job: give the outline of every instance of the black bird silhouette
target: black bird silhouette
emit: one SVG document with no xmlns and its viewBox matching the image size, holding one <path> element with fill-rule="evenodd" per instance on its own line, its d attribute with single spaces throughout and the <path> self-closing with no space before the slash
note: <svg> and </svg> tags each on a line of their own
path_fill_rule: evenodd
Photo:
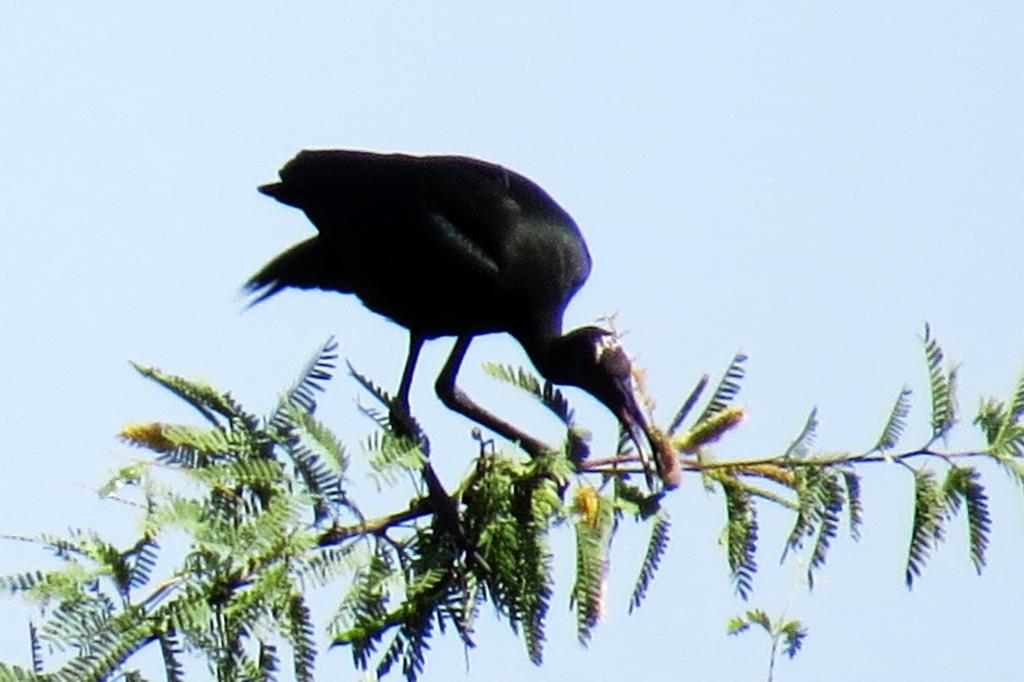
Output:
<svg viewBox="0 0 1024 682">
<path fill-rule="evenodd" d="M 395 402 L 408 415 L 408 396 L 419 351 L 425 339 L 454 335 L 458 339 L 434 386 L 443 404 L 518 444 L 535 456 L 547 447 L 476 404 L 456 386 L 456 375 L 474 336 L 505 331 L 518 340 L 539 372 L 552 383 L 574 385 L 590 393 L 615 414 L 645 459 L 640 433 L 645 435 L 665 486 L 678 484 L 677 460 L 665 440 L 650 426 L 634 395 L 629 359 L 610 332 L 590 325 L 562 335 L 563 310 L 590 273 L 591 258 L 574 220 L 545 191 L 529 179 L 498 165 L 460 156 L 416 156 L 341 150 L 300 151 L 280 172 L 281 181 L 259 187 L 261 192 L 305 212 L 320 234 L 281 253 L 250 279 L 245 288 L 256 295 L 255 304 L 287 287 L 324 289 L 356 294 L 367 307 L 409 329 L 409 350 Z"/>
</svg>

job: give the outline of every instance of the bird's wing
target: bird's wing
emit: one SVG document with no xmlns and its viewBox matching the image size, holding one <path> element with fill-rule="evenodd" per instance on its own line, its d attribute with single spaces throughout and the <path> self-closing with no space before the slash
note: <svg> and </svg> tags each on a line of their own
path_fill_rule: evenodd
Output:
<svg viewBox="0 0 1024 682">
<path fill-rule="evenodd" d="M 429 225 L 436 229 L 437 240 L 433 240 L 443 250 L 465 265 L 479 270 L 485 273 L 498 274 L 500 270 L 497 253 L 488 250 L 486 246 L 475 240 L 465 229 L 465 223 L 456 224 L 445 214 L 438 212 L 430 212 L 427 216 Z"/>
<path fill-rule="evenodd" d="M 309 150 L 301 152 L 280 171 L 281 181 L 261 187 L 261 192 L 305 211 L 322 236 L 365 254 L 389 253 L 406 268 L 430 267 L 434 270 L 448 268 L 456 279 L 463 273 L 474 279 L 492 277 L 512 264 L 519 268 L 525 255 L 537 250 L 535 260 L 561 260 L 560 277 L 570 279 L 573 291 L 581 285 L 590 269 L 589 255 L 573 220 L 543 189 L 525 177 L 496 164 L 460 156 L 416 156 L 341 150 Z"/>
<path fill-rule="evenodd" d="M 466 257 L 480 263 L 492 263 L 500 270 L 506 267 L 521 267 L 523 257 L 535 261 L 538 266 L 558 260 L 559 268 L 571 281 L 573 291 L 584 282 L 590 268 L 590 259 L 581 235 L 572 218 L 538 185 L 522 175 L 498 165 L 465 157 L 423 157 L 423 184 L 426 190 L 423 200 L 432 204 L 431 216 L 434 227 L 444 231 L 446 239 Z"/>
</svg>

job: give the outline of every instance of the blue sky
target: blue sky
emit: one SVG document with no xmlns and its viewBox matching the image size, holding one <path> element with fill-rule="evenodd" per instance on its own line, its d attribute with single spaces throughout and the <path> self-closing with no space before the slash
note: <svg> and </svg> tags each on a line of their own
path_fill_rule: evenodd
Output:
<svg viewBox="0 0 1024 682">
<path fill-rule="evenodd" d="M 768 454 L 783 450 L 815 404 L 820 408 L 822 450 L 861 450 L 871 446 L 902 383 L 917 389 L 907 446 L 926 439 L 926 385 L 918 336 L 927 320 L 961 369 L 961 407 L 968 422 L 981 395 L 1009 393 L 1024 362 L 1024 326 L 1019 289 L 1024 209 L 1024 53 L 1019 34 L 1024 12 L 1017 3 L 585 3 L 353 2 L 137 4 L 98 1 L 86 4 L 11 3 L 0 28 L 0 199 L 4 247 L 0 252 L 0 372 L 4 378 L 5 473 L 0 480 L 0 531 L 26 533 L 87 526 L 130 537 L 122 508 L 98 501 L 93 491 L 111 470 L 138 456 L 113 439 L 125 422 L 191 418 L 181 407 L 130 370 L 129 358 L 216 383 L 256 410 L 268 409 L 318 343 L 333 332 L 347 358 L 383 385 L 397 384 L 406 342 L 404 331 L 338 295 L 289 293 L 247 312 L 237 295 L 240 284 L 273 254 L 312 233 L 302 216 L 254 191 L 303 146 L 468 154 L 508 165 L 541 183 L 575 216 L 587 238 L 596 267 L 565 318 L 571 327 L 614 312 L 667 417 L 700 374 L 720 371 L 738 348 L 751 355 L 742 401 L 750 412 L 743 428 L 715 451 L 722 458 Z M 959 525 L 910 594 L 901 580 L 910 516 L 908 474 L 884 465 L 864 474 L 866 521 L 861 542 L 839 541 L 811 596 L 799 583 L 800 567 L 777 564 L 789 517 L 768 512 L 763 520 L 761 567 L 752 605 L 802 618 L 812 630 L 805 652 L 778 670 L 778 680 L 1013 679 L 1023 531 L 1020 491 L 990 466 L 985 469 L 996 520 L 986 574 L 974 576 Z M 617 540 L 608 618 L 586 651 L 577 646 L 568 609 L 554 608 L 546 666 L 534 670 L 517 640 L 485 616 L 467 676 L 463 651 L 453 638 L 436 641 L 424 680 L 477 679 L 765 679 L 768 643 L 755 637 L 725 638 L 724 622 L 745 607 L 733 598 L 721 547 L 722 501 L 689 478 L 670 501 L 675 537 L 647 605 L 630 618 L 624 613 L 644 533 L 627 526 Z M 458 480 L 473 449 L 469 424 L 439 407 L 430 387 L 450 343 L 438 340 L 423 354 L 412 406 L 450 456 L 438 465 L 447 481 Z M 527 362 L 513 342 L 492 336 L 473 345 L 461 381 L 469 393 L 543 435 L 557 428 L 482 374 L 483 361 Z M 369 426 L 353 409 L 358 388 L 339 377 L 320 408 L 355 453 Z M 27 661 L 23 613 L 8 601 L 0 630 L 0 659 Z M 615 427 L 603 409 L 577 394 L 582 419 L 609 448 Z M 563 557 L 557 604 L 568 603 L 571 540 L 555 538 Z M 3 553 L 3 572 L 34 566 L 39 558 L 16 547 Z M 347 651 L 324 654 L 319 669 L 350 675 Z M 967 448 L 981 443 L 965 422 L 950 445 Z"/>
</svg>

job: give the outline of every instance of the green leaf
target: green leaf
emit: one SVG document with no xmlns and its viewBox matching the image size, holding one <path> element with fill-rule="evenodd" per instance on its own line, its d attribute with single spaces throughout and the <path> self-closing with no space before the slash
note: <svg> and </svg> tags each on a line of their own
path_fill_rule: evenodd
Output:
<svg viewBox="0 0 1024 682">
<path fill-rule="evenodd" d="M 783 639 L 784 646 L 783 651 L 790 659 L 794 658 L 801 648 L 808 633 L 806 629 L 799 620 L 794 619 L 786 622 L 779 629 Z"/>
<path fill-rule="evenodd" d="M 734 616 L 728 621 L 726 631 L 728 635 L 737 635 L 749 629 L 751 623 L 743 616 Z"/>
<path fill-rule="evenodd" d="M 313 682 L 317 645 L 310 610 L 301 594 L 296 593 L 291 596 L 288 603 L 287 634 L 293 649 L 295 679 L 299 682 Z"/>
<path fill-rule="evenodd" d="M 861 499 L 861 493 L 860 476 L 851 469 L 844 469 L 840 471 L 843 477 L 846 489 L 846 494 L 848 509 L 848 518 L 849 530 L 851 537 L 855 540 L 859 540 L 860 536 L 860 527 L 863 521 L 863 507 Z"/>
<path fill-rule="evenodd" d="M 612 525 L 612 505 L 600 495 L 595 495 L 598 507 L 593 513 L 584 515 L 575 523 L 576 537 L 576 577 L 572 591 L 571 604 L 575 606 L 578 638 L 583 645 L 587 643 L 603 612 L 606 595 L 607 553 L 609 536 Z"/>
<path fill-rule="evenodd" d="M 631 612 L 640 606 L 645 597 L 660 563 L 662 557 L 669 541 L 669 531 L 671 524 L 666 512 L 662 511 L 654 518 L 652 526 L 650 540 L 641 566 L 640 573 L 631 596 L 629 610 Z"/>
<path fill-rule="evenodd" d="M 974 421 L 985 433 L 990 453 L 1005 465 L 1007 458 L 1017 458 L 1024 457 L 1024 426 L 1020 422 L 1021 415 L 1024 411 L 1024 373 L 1022 373 L 1009 400 L 1009 407 L 1001 401 L 991 398 L 983 400 Z"/>
<path fill-rule="evenodd" d="M 427 458 L 419 443 L 411 439 L 394 435 L 389 432 L 375 432 L 369 436 L 364 446 L 371 466 L 370 474 L 377 482 L 379 487 L 393 486 L 402 478 L 422 470 Z"/>
<path fill-rule="evenodd" d="M 316 408 L 316 394 L 324 391 L 324 384 L 330 380 L 336 367 L 338 344 L 332 335 L 321 346 L 305 366 L 294 383 L 286 393 L 282 401 L 282 406 L 287 405 L 299 408 L 312 415 Z"/>
<path fill-rule="evenodd" d="M 148 367 L 132 362 L 132 366 L 145 377 L 159 384 L 179 397 L 194 408 L 205 418 L 216 426 L 223 426 L 223 420 L 251 431 L 255 431 L 257 427 L 257 420 L 255 416 L 248 413 L 226 393 L 222 393 L 205 383 L 166 373 L 154 367 Z"/>
<path fill-rule="evenodd" d="M 910 398 L 912 391 L 908 386 L 904 386 L 900 392 L 891 411 L 881 434 L 873 449 L 875 451 L 884 451 L 896 447 L 905 428 L 910 409 Z"/>
<path fill-rule="evenodd" d="M 951 368 L 947 371 L 943 369 L 944 354 L 937 342 L 931 335 L 930 327 L 926 324 L 924 340 L 926 359 L 932 403 L 931 417 L 932 439 L 936 440 L 945 436 L 956 422 L 956 368 Z"/>
<path fill-rule="evenodd" d="M 0 678 L 6 682 L 40 682 L 40 680 L 45 678 L 40 677 L 39 671 L 30 671 L 17 666 L 9 665 L 0 661 Z"/>
<path fill-rule="evenodd" d="M 932 471 L 920 469 L 914 469 L 914 512 L 905 573 L 907 587 L 912 587 L 915 578 L 919 577 L 932 549 L 944 539 L 942 523 L 945 503 Z"/>
<path fill-rule="evenodd" d="M 542 382 L 535 374 L 524 368 L 496 363 L 484 363 L 484 369 L 489 375 L 524 391 L 538 400 L 561 421 L 568 427 L 574 427 L 574 412 L 567 400 L 558 388 L 549 382 Z"/>
<path fill-rule="evenodd" d="M 666 433 L 670 436 L 674 435 L 695 406 L 706 387 L 709 382 L 709 376 L 704 374 L 695 386 L 673 418 Z"/>
<path fill-rule="evenodd" d="M 846 502 L 851 478 L 845 477 L 845 486 L 838 481 L 842 472 L 833 467 L 802 467 L 795 470 L 793 480 L 794 489 L 797 494 L 797 514 L 783 554 L 783 561 L 789 551 L 802 549 L 805 538 L 814 537 L 808 564 L 807 577 L 810 588 L 814 587 L 814 572 L 823 566 L 832 541 L 838 533 L 840 514 Z M 851 512 L 851 518 L 855 517 L 858 512 Z"/>
<path fill-rule="evenodd" d="M 1022 372 L 1013 391 L 1009 404 L 1008 415 L 1008 419 L 1014 423 L 1018 423 L 1022 415 L 1024 415 L 1024 372 Z"/>
<path fill-rule="evenodd" d="M 764 630 L 770 634 L 773 632 L 773 627 L 771 619 L 763 609 L 752 609 L 747 612 L 747 618 L 750 623 L 760 625 Z"/>
<path fill-rule="evenodd" d="M 814 583 L 814 572 L 819 569 L 825 564 L 827 552 L 838 532 L 839 516 L 843 507 L 845 496 L 843 487 L 839 484 L 837 475 L 832 471 L 825 469 L 816 493 L 817 536 L 812 549 L 807 571 L 807 576 L 809 588 L 813 589 Z"/>
<path fill-rule="evenodd" d="M 732 401 L 740 391 L 742 381 L 745 375 L 744 364 L 749 357 L 739 351 L 733 358 L 715 390 L 709 403 L 696 422 L 700 423 L 717 413 L 727 408 Z"/>
<path fill-rule="evenodd" d="M 37 674 L 41 674 L 43 670 L 42 648 L 35 623 L 30 621 L 29 624 L 29 634 L 32 663 L 32 671 Z"/>
<path fill-rule="evenodd" d="M 159 643 L 164 664 L 165 674 L 167 682 L 185 682 L 185 674 L 181 663 L 181 659 L 184 654 L 176 632 L 171 629 L 159 635 Z"/>
<path fill-rule="evenodd" d="M 980 473 L 972 467 L 953 466 L 949 471 L 943 487 L 948 509 L 951 516 L 959 512 L 961 507 L 965 507 L 968 526 L 970 557 L 979 575 L 985 566 L 985 552 L 988 545 L 992 522 L 988 506 L 988 499 L 984 488 L 980 482 Z"/>
<path fill-rule="evenodd" d="M 753 500 L 749 492 L 729 477 L 723 477 L 720 481 L 726 500 L 727 521 L 724 535 L 726 544 L 728 562 L 737 593 L 744 601 L 748 598 L 753 586 L 753 577 L 757 570 L 757 566 L 755 557 L 758 537 L 758 525 L 756 511 Z"/>
<path fill-rule="evenodd" d="M 806 457 L 809 453 L 817 434 L 817 430 L 819 423 L 817 416 L 817 409 L 816 407 L 811 410 L 801 431 L 787 449 L 783 455 L 783 459 L 801 459 Z"/>
</svg>

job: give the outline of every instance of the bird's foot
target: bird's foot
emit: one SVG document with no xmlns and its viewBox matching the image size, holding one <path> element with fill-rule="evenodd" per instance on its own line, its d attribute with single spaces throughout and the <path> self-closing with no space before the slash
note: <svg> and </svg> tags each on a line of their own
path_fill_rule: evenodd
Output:
<svg viewBox="0 0 1024 682">
<path fill-rule="evenodd" d="M 410 413 L 407 405 L 398 400 L 394 400 L 391 405 L 389 415 L 390 425 L 395 434 L 402 438 L 407 438 L 417 443 L 426 457 L 423 465 L 422 476 L 427 489 L 427 493 L 437 515 L 443 524 L 453 532 L 456 538 L 461 538 L 461 526 L 457 501 L 448 494 L 429 461 L 429 441 L 424 431 Z"/>
<path fill-rule="evenodd" d="M 429 455 L 429 441 L 425 433 L 410 412 L 407 405 L 396 400 L 391 403 L 389 414 L 389 423 L 395 434 L 402 438 L 406 438 L 418 443 L 425 454 Z"/>
</svg>

